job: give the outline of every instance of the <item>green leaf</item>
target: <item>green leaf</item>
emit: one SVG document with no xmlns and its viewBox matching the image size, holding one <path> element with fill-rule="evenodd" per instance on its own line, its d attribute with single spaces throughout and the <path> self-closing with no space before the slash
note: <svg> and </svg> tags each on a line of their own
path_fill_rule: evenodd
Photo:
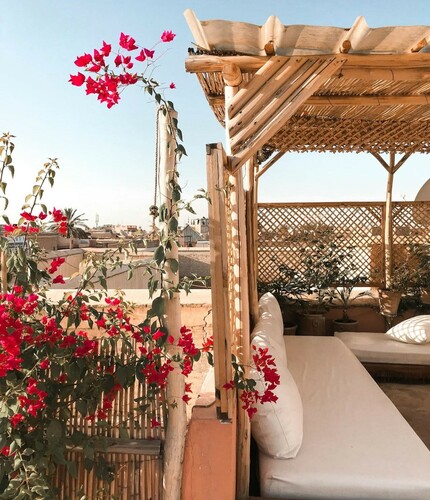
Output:
<svg viewBox="0 0 430 500">
<path fill-rule="evenodd" d="M 63 439 L 64 433 L 64 429 L 63 424 L 59 421 L 54 419 L 49 422 L 46 432 L 46 437 L 48 442 L 48 446 L 52 448 L 58 446 L 58 442 Z"/>
<path fill-rule="evenodd" d="M 77 472 L 76 463 L 73 461 L 67 461 L 66 464 L 67 470 L 70 475 L 75 478 L 77 477 Z"/>
<path fill-rule="evenodd" d="M 153 300 L 152 305 L 151 311 L 153 316 L 154 315 L 160 318 L 164 313 L 164 298 L 162 297 L 158 297 Z"/>
<path fill-rule="evenodd" d="M 165 253 L 164 248 L 161 244 L 156 250 L 154 253 L 154 260 L 156 261 L 157 265 L 161 265 L 165 258 Z"/>
<path fill-rule="evenodd" d="M 168 226 L 169 232 L 174 233 L 176 234 L 178 229 L 178 221 L 176 217 L 172 217 L 169 221 Z"/>
</svg>

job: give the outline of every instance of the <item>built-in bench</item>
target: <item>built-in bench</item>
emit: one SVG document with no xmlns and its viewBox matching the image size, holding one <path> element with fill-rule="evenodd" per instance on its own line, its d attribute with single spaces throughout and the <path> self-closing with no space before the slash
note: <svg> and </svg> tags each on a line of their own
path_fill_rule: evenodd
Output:
<svg viewBox="0 0 430 500">
<path fill-rule="evenodd" d="M 430 343 L 422 344 L 415 344 L 400 342 L 394 340 L 383 333 L 375 332 L 335 332 L 335 337 L 339 338 L 356 356 L 365 367 L 373 376 L 380 377 L 400 378 L 404 379 L 427 380 L 430 378 Z"/>
<path fill-rule="evenodd" d="M 337 337 L 284 336 L 282 340 L 287 358 L 287 367 L 279 366 L 282 374 L 287 369 L 294 380 L 301 398 L 303 429 L 301 444 L 298 449 L 294 440 L 292 458 L 275 458 L 267 448 L 265 442 L 260 446 L 257 431 L 256 440 L 260 447 L 259 458 L 260 493 L 263 498 L 306 499 L 412 499 L 430 499 L 430 452 L 392 403 L 370 376 L 354 354 Z M 261 346 L 266 334 L 269 353 L 278 354 L 279 330 L 273 326 L 278 323 L 273 318 L 273 302 L 269 308 L 267 302 L 261 309 L 262 316 L 253 333 L 252 342 Z M 278 443 L 284 435 L 286 448 L 292 443 L 288 418 L 282 410 L 278 419 L 266 419 L 273 433 L 278 436 Z M 251 424 L 258 431 L 263 424 L 257 420 Z M 278 390 L 278 395 L 288 400 L 289 394 L 281 394 Z M 293 430 L 298 431 L 299 427 L 294 420 Z M 279 364 L 283 366 L 284 360 L 280 355 Z M 288 390 L 281 386 L 280 391 Z M 272 407 L 276 413 L 276 404 Z"/>
</svg>

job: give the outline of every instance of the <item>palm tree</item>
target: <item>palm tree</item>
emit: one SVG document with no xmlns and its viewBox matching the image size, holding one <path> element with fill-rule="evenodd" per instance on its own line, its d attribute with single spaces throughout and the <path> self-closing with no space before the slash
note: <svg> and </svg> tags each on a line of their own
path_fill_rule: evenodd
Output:
<svg viewBox="0 0 430 500">
<path fill-rule="evenodd" d="M 87 234 L 86 227 L 84 223 L 88 220 L 82 216 L 85 214 L 76 215 L 77 210 L 72 208 L 66 208 L 62 210 L 64 215 L 67 219 L 66 223 L 67 231 L 65 235 L 69 240 L 69 248 L 71 249 L 73 246 L 73 238 L 87 238 Z"/>
</svg>

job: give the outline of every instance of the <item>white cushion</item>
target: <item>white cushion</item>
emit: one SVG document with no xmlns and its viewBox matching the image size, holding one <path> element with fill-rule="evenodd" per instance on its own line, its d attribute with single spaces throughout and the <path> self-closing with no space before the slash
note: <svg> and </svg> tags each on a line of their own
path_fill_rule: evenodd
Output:
<svg viewBox="0 0 430 500">
<path fill-rule="evenodd" d="M 259 305 L 260 317 L 265 313 L 270 314 L 276 322 L 282 326 L 281 331 L 281 336 L 283 333 L 283 322 L 282 313 L 278 302 L 275 296 L 272 293 L 268 292 L 261 296 L 259 301 Z"/>
<path fill-rule="evenodd" d="M 280 385 L 273 391 L 278 399 L 275 403 L 256 404 L 257 413 L 253 417 L 251 423 L 253 437 L 256 441 L 260 451 L 274 458 L 294 458 L 297 454 L 303 441 L 303 409 L 300 394 L 293 378 L 287 367 L 285 352 L 285 345 L 283 350 L 284 356 L 280 355 L 277 344 L 270 342 L 270 336 L 262 334 L 253 334 L 251 345 L 257 348 L 268 348 L 268 353 L 274 356 L 277 370 L 280 377 Z M 264 385 L 259 374 L 255 368 L 251 368 L 250 377 L 257 381 L 256 389 L 260 392 L 264 392 Z M 252 355 L 255 350 L 251 349 Z"/>
<path fill-rule="evenodd" d="M 419 315 L 404 321 L 396 325 L 387 331 L 386 335 L 395 340 L 406 343 L 421 344 L 430 342 L 430 315 Z"/>
<path fill-rule="evenodd" d="M 283 338 L 283 332 L 284 328 L 282 314 L 277 299 L 269 292 L 260 297 L 259 306 L 260 318 L 258 322 L 255 326 L 251 335 L 251 339 L 256 335 L 261 335 L 267 337 L 271 344 L 276 345 L 277 349 L 276 356 L 283 356 L 286 363 L 286 355 L 285 346 Z"/>
</svg>

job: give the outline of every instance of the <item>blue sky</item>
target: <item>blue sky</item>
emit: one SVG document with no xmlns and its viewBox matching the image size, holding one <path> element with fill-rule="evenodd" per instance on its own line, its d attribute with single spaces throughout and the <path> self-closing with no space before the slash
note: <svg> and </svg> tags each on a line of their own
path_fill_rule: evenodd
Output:
<svg viewBox="0 0 430 500">
<path fill-rule="evenodd" d="M 178 88 L 168 92 L 168 98 L 175 102 L 188 156 L 179 165 L 185 197 L 190 198 L 199 187 L 206 187 L 205 143 L 224 142 L 224 132 L 210 110 L 195 76 L 185 73 L 184 63 L 193 40 L 183 15 L 185 8 L 192 8 L 199 19 L 228 19 L 263 24 L 270 15 L 277 15 L 284 24 L 308 24 L 350 27 L 358 15 L 363 15 L 371 27 L 395 25 L 430 25 L 430 1 L 417 0 L 411 5 L 398 0 L 326 1 L 255 0 L 205 1 L 160 0 L 154 3 L 141 0 L 74 0 L 18 0 L 6 2 L 2 0 L 0 27 L 0 131 L 16 134 L 14 162 L 17 172 L 15 180 L 9 186 L 9 196 L 12 202 L 8 213 L 12 220 L 18 214 L 25 196 L 31 189 L 36 172 L 48 157 L 58 157 L 61 168 L 54 189 L 45 195 L 45 203 L 56 208 L 72 207 L 87 215 L 89 225 L 94 225 L 97 213 L 101 224 L 135 224 L 145 227 L 149 224 L 148 208 L 153 199 L 155 107 L 136 87 L 128 89 L 119 105 L 109 110 L 82 90 L 68 83 L 69 73 L 77 73 L 73 62 L 77 56 L 101 46 L 103 39 L 116 47 L 120 32 L 130 34 L 142 46 L 150 46 L 158 40 L 163 30 L 168 29 L 177 34 L 174 42 L 159 48 L 168 48 L 155 69 L 156 78 L 167 85 L 173 80 Z M 263 177 L 259 189 L 261 201 L 368 201 L 385 199 L 386 172 L 372 156 L 351 154 L 288 154 Z M 393 199 L 413 199 L 421 186 L 429 178 L 429 157 L 416 155 L 396 175 Z M 206 207 L 202 203 L 196 207 L 201 215 L 205 214 Z"/>
</svg>

